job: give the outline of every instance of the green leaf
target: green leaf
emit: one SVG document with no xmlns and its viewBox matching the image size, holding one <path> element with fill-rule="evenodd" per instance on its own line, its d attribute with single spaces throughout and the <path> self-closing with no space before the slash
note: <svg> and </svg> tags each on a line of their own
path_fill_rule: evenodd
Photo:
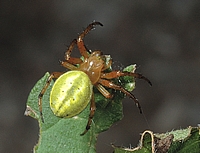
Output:
<svg viewBox="0 0 200 153">
<path fill-rule="evenodd" d="M 85 135 L 81 136 L 80 135 L 85 129 L 88 120 L 89 112 L 89 104 L 86 109 L 76 116 L 71 118 L 60 118 L 55 116 L 51 110 L 49 103 L 49 98 L 51 89 L 53 85 L 53 80 L 44 95 L 42 99 L 42 108 L 44 120 L 44 124 L 41 121 L 38 104 L 38 96 L 42 89 L 46 81 L 49 76 L 49 73 L 46 73 L 36 84 L 31 91 L 28 98 L 27 103 L 27 108 L 24 115 L 30 116 L 38 120 L 40 129 L 39 140 L 37 144 L 34 148 L 34 153 L 54 153 L 73 152 L 77 153 L 81 152 L 88 153 L 96 153 L 96 147 L 95 147 L 97 139 L 98 134 L 103 131 L 108 130 L 113 123 L 122 119 L 123 115 L 122 110 L 122 100 L 124 96 L 121 92 L 113 90 L 107 89 L 115 96 L 111 99 L 107 99 L 94 88 L 95 97 L 95 101 L 97 109 L 91 125 L 91 128 Z M 132 82 L 128 80 L 124 80 L 123 84 L 125 85 Z M 133 71 L 133 69 L 130 70 Z"/>
<path fill-rule="evenodd" d="M 174 139 L 175 139 L 172 144 L 173 146 L 169 148 L 169 153 L 199 153 L 200 151 L 200 128 L 198 127 L 189 127 L 188 129 L 173 131 L 169 133 L 175 134 L 174 135 Z"/>
<path fill-rule="evenodd" d="M 135 78 L 130 76 L 126 76 L 122 77 L 119 78 L 123 79 L 120 81 L 125 82 L 124 86 L 126 90 L 131 91 L 133 91 L 135 88 Z M 128 66 L 127 67 L 123 69 L 123 71 L 132 72 L 133 74 L 136 69 L 136 64 Z"/>
<path fill-rule="evenodd" d="M 135 148 L 131 148 L 119 147 L 113 145 L 114 150 L 115 149 L 114 153 L 154 153 L 155 151 L 158 153 L 167 153 L 165 152 L 172 153 L 199 153 L 200 151 L 200 128 L 198 127 L 190 127 L 188 128 L 169 132 L 162 134 L 155 134 L 154 135 L 152 131 L 146 131 L 142 134 L 139 146 Z"/>
</svg>

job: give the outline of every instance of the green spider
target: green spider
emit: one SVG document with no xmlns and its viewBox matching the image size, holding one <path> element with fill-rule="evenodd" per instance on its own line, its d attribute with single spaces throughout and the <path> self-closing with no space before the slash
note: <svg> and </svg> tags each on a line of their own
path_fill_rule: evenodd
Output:
<svg viewBox="0 0 200 153">
<path fill-rule="evenodd" d="M 152 85 L 150 81 L 145 77 L 139 73 L 125 72 L 118 71 L 104 72 L 111 67 L 112 61 L 110 58 L 108 62 L 106 62 L 106 56 L 100 51 L 95 51 L 91 52 L 86 48 L 84 44 L 83 39 L 88 33 L 91 30 L 97 25 L 104 26 L 99 22 L 94 22 L 89 24 L 87 28 L 78 36 L 78 38 L 73 40 L 68 49 L 65 53 L 65 61 L 61 61 L 61 65 L 66 68 L 70 70 L 66 72 L 53 72 L 48 78 L 45 84 L 38 97 L 38 102 L 40 114 L 42 122 L 44 122 L 42 111 L 42 98 L 52 79 L 57 79 L 54 84 L 51 91 L 50 96 L 50 106 L 54 114 L 59 117 L 70 118 L 78 114 L 84 110 L 90 102 L 90 112 L 87 125 L 85 131 L 80 135 L 84 135 L 89 129 L 96 110 L 94 95 L 93 91 L 93 87 L 95 87 L 99 90 L 101 94 L 107 98 L 112 98 L 112 94 L 107 91 L 105 87 L 114 89 L 119 90 L 128 96 L 133 99 L 142 114 L 141 106 L 138 101 L 133 94 L 128 91 L 121 86 L 115 84 L 110 80 L 116 78 L 123 76 L 131 76 L 136 78 L 143 79 Z M 71 57 L 71 52 L 76 44 L 83 59 Z"/>
</svg>

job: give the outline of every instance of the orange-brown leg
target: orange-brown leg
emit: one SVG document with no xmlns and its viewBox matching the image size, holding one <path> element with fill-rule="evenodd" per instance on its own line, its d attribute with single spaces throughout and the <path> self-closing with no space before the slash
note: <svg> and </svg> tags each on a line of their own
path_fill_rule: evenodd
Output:
<svg viewBox="0 0 200 153">
<path fill-rule="evenodd" d="M 70 70 L 76 70 L 77 68 L 77 67 L 67 61 L 60 61 L 60 64 L 64 67 Z"/>
<path fill-rule="evenodd" d="M 148 79 L 141 74 L 137 73 L 126 72 L 116 71 L 111 71 L 113 72 L 106 73 L 102 73 L 101 78 L 110 79 L 111 79 L 123 76 L 132 76 L 136 78 L 142 79 L 146 81 L 152 86 L 152 84 L 149 79 Z"/>
<path fill-rule="evenodd" d="M 95 99 L 94 98 L 94 94 L 93 92 L 91 101 L 90 106 L 90 112 L 87 125 L 86 124 L 86 128 L 85 131 L 81 134 L 80 135 L 82 136 L 87 133 L 90 128 L 92 121 L 93 118 L 96 110 Z"/>
<path fill-rule="evenodd" d="M 102 26 L 104 25 L 99 22 L 94 22 L 90 24 L 89 24 L 85 30 L 80 34 L 77 40 L 77 45 L 81 55 L 85 58 L 88 58 L 88 51 L 84 44 L 83 39 L 89 32 L 90 31 L 94 28 L 95 25 L 99 25 Z"/>
<path fill-rule="evenodd" d="M 85 58 L 88 58 L 88 52 L 89 52 L 87 48 L 86 48 L 84 44 L 83 39 L 89 32 L 90 31 L 94 28 L 95 24 L 96 25 L 104 26 L 99 22 L 94 22 L 90 24 L 89 24 L 87 28 L 79 35 L 78 39 L 74 39 L 71 43 L 68 49 L 65 53 L 65 58 L 69 63 L 74 64 L 78 64 L 82 63 L 82 60 L 79 58 L 75 58 L 70 56 L 73 49 L 76 44 L 77 44 L 79 50 L 81 55 Z"/>
<path fill-rule="evenodd" d="M 77 58 L 71 57 L 71 53 L 74 47 L 77 43 L 77 41 L 75 38 L 71 43 L 66 52 L 65 53 L 65 58 L 69 63 L 74 64 L 79 64 L 83 62 L 80 58 Z"/>
<path fill-rule="evenodd" d="M 107 87 L 110 88 L 117 90 L 120 90 L 121 91 L 128 96 L 133 99 L 137 107 L 139 108 L 141 114 L 142 112 L 142 110 L 140 105 L 139 102 L 134 95 L 122 87 L 115 84 L 107 80 L 101 79 L 99 79 L 98 83 L 102 84 L 102 85 Z"/>
<path fill-rule="evenodd" d="M 71 57 L 71 53 L 74 47 L 77 43 L 77 41 L 75 38 L 71 43 L 66 52 L 65 53 L 65 58 L 69 63 L 74 64 L 78 64 L 82 63 L 82 60 L 79 58 L 77 58 Z"/>
<path fill-rule="evenodd" d="M 45 85 L 44 86 L 40 93 L 38 97 L 38 107 L 39 105 L 40 116 L 43 123 L 44 121 L 44 120 L 42 112 L 42 100 L 43 96 L 46 91 L 52 80 L 52 79 L 60 77 L 63 73 L 59 72 L 55 72 L 51 73 L 51 74 L 48 78 Z"/>
<path fill-rule="evenodd" d="M 101 84 L 98 84 L 94 86 L 101 92 L 101 93 L 104 97 L 108 98 L 112 98 L 114 96 L 108 92 Z"/>
</svg>

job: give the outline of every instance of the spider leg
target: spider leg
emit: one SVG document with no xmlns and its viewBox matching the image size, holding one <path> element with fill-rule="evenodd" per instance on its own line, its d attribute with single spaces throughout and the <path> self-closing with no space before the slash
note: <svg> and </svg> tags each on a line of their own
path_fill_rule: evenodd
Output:
<svg viewBox="0 0 200 153">
<path fill-rule="evenodd" d="M 71 43 L 66 52 L 65 53 L 65 58 L 69 63 L 74 64 L 78 64 L 82 63 L 82 60 L 79 58 L 77 58 L 71 57 L 71 53 L 74 47 L 77 43 L 77 41 L 75 38 Z"/>
<path fill-rule="evenodd" d="M 109 88 L 116 89 L 114 90 L 119 90 L 128 96 L 132 99 L 133 99 L 136 105 L 139 109 L 139 110 L 142 115 L 142 109 L 139 103 L 139 102 L 135 96 L 131 93 L 122 87 L 111 82 L 107 80 L 103 79 L 99 79 L 98 83 L 100 83 L 100 84 Z"/>
<path fill-rule="evenodd" d="M 101 84 L 98 84 L 94 86 L 101 92 L 101 93 L 104 97 L 108 98 L 112 98 L 114 96 L 108 92 Z"/>
<path fill-rule="evenodd" d="M 60 61 L 60 64 L 64 67 L 70 70 L 76 70 L 77 68 L 77 67 L 67 61 Z"/>
<path fill-rule="evenodd" d="M 42 112 L 42 100 L 43 96 L 46 91 L 52 80 L 52 79 L 60 77 L 63 73 L 59 72 L 55 72 L 51 73 L 51 74 L 48 78 L 45 85 L 44 86 L 40 93 L 38 97 L 38 103 L 40 114 L 41 119 L 44 124 L 44 120 Z"/>
<path fill-rule="evenodd" d="M 85 30 L 80 34 L 77 40 L 77 45 L 81 55 L 85 58 L 86 58 L 90 57 L 88 55 L 88 51 L 84 44 L 83 39 L 89 32 L 90 31 L 94 28 L 95 25 L 98 25 L 103 26 L 103 24 L 99 22 L 94 22 L 90 24 L 89 24 Z"/>
<path fill-rule="evenodd" d="M 136 78 L 142 79 L 146 81 L 152 86 L 152 84 L 149 79 L 148 79 L 141 74 L 137 73 L 126 72 L 116 71 L 111 71 L 113 72 L 106 73 L 102 73 L 101 78 L 110 79 L 111 79 L 123 76 L 132 76 Z"/>
<path fill-rule="evenodd" d="M 91 101 L 90 106 L 90 112 L 87 125 L 86 126 L 86 127 L 85 131 L 81 134 L 80 135 L 82 136 L 87 133 L 87 132 L 90 128 L 92 121 L 93 118 L 96 110 L 96 107 L 94 98 L 94 94 L 93 92 Z"/>
<path fill-rule="evenodd" d="M 89 32 L 90 31 L 95 27 L 93 26 L 98 25 L 103 26 L 103 24 L 99 22 L 95 21 L 96 22 L 93 22 L 87 26 L 87 28 L 79 35 L 79 39 L 83 40 L 82 39 L 85 37 L 85 34 L 86 36 Z"/>
<path fill-rule="evenodd" d="M 78 39 L 75 39 L 73 40 L 65 53 L 65 58 L 69 63 L 74 64 L 78 64 L 82 63 L 82 60 L 80 58 L 76 58 L 70 57 L 72 51 L 75 45 L 77 44 L 79 50 L 81 55 L 85 58 L 86 58 L 90 57 L 88 56 L 88 52 L 90 52 L 86 47 L 84 44 L 83 39 L 89 32 L 90 31 L 94 28 L 95 25 L 99 25 L 102 26 L 104 25 L 99 22 L 94 22 L 90 24 L 89 24 L 87 28 L 79 35 Z"/>
</svg>

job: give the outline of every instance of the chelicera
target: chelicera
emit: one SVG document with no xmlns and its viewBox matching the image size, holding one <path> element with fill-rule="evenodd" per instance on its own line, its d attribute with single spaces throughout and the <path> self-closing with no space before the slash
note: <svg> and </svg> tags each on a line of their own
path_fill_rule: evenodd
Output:
<svg viewBox="0 0 200 153">
<path fill-rule="evenodd" d="M 42 98 L 52 79 L 57 79 L 54 84 L 51 91 L 50 98 L 50 106 L 54 114 L 59 117 L 65 117 L 67 118 L 75 116 L 84 110 L 86 106 L 90 103 L 90 111 L 87 125 L 85 131 L 80 135 L 84 135 L 89 129 L 96 110 L 95 101 L 93 90 L 93 87 L 97 88 L 101 94 L 107 98 L 112 98 L 112 94 L 105 88 L 110 88 L 121 91 L 132 99 L 133 99 L 141 114 L 142 112 L 141 106 L 138 101 L 134 95 L 125 89 L 123 87 L 112 82 L 112 79 L 117 78 L 123 76 L 130 76 L 141 79 L 147 81 L 151 86 L 151 82 L 147 78 L 142 75 L 138 73 L 126 72 L 118 71 L 104 72 L 111 67 L 112 62 L 111 58 L 107 63 L 107 55 L 103 55 L 101 51 L 97 50 L 92 52 L 87 49 L 84 44 L 83 39 L 88 33 L 89 31 L 93 29 L 95 25 L 104 26 L 99 22 L 94 22 L 89 24 L 85 30 L 79 35 L 77 39 L 74 39 L 71 43 L 68 49 L 65 53 L 65 60 L 60 62 L 62 66 L 70 70 L 66 72 L 55 72 L 51 73 L 46 82 L 38 97 L 38 102 L 40 114 L 42 122 L 44 122 L 42 111 Z M 83 58 L 77 58 L 71 57 L 71 52 L 76 44 Z"/>
</svg>

